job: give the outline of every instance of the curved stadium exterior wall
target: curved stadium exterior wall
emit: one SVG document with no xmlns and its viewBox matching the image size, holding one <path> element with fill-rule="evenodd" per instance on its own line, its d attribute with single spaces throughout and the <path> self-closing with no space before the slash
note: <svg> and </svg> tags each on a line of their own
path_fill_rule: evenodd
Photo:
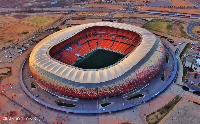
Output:
<svg viewBox="0 0 200 124">
<path fill-rule="evenodd" d="M 146 83 L 154 77 L 162 66 L 165 56 L 165 49 L 161 41 L 157 38 L 151 33 L 141 28 L 134 26 L 125 24 L 105 22 L 101 23 L 93 23 L 81 25 L 65 29 L 55 33 L 41 41 L 33 50 L 30 56 L 29 61 L 30 70 L 43 88 L 46 90 L 68 96 L 82 98 L 92 98 L 114 96 L 122 94 L 130 91 L 135 89 L 140 86 Z M 105 68 L 99 69 L 84 69 L 78 68 L 73 66 L 59 61 L 49 55 L 51 48 L 60 43 L 72 37 L 78 33 L 86 29 L 95 26 L 105 26 L 113 28 L 122 29 L 128 31 L 134 32 L 140 35 L 141 39 L 139 45 L 134 48 L 124 59 L 115 64 Z"/>
</svg>

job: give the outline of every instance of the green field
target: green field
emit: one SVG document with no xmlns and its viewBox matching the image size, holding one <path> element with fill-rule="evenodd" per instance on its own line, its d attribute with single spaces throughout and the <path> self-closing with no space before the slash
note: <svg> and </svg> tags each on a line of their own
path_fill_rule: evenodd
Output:
<svg viewBox="0 0 200 124">
<path fill-rule="evenodd" d="M 173 36 L 178 37 L 182 37 L 192 40 L 196 41 L 196 39 L 193 39 L 195 38 L 189 36 L 184 29 L 186 28 L 183 26 L 187 24 L 175 22 L 166 20 L 161 20 L 157 19 L 159 20 L 152 20 L 149 22 L 143 25 L 142 28 L 144 28 L 159 32 L 167 34 Z M 178 30 L 174 30 L 175 27 Z"/>
<path fill-rule="evenodd" d="M 124 57 L 124 55 L 109 51 L 101 49 L 98 49 L 88 54 L 74 64 L 73 66 L 78 67 L 84 69 L 98 69 L 106 67 L 111 65 L 115 63 Z"/>
<path fill-rule="evenodd" d="M 153 20 L 143 25 L 142 28 L 144 28 L 160 32 L 172 35 L 174 33 L 171 32 L 172 26 L 172 22 L 165 20 Z"/>
</svg>

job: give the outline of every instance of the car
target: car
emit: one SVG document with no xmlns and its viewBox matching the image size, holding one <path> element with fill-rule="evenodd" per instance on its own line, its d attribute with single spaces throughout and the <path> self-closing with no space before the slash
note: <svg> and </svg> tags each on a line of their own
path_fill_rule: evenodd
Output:
<svg viewBox="0 0 200 124">
<path fill-rule="evenodd" d="M 174 43 L 175 42 L 171 39 L 169 38 L 167 39 L 170 43 Z"/>
<path fill-rule="evenodd" d="M 179 43 L 180 46 L 182 43 Z"/>
<path fill-rule="evenodd" d="M 191 43 L 191 45 L 195 45 L 195 43 Z"/>
</svg>

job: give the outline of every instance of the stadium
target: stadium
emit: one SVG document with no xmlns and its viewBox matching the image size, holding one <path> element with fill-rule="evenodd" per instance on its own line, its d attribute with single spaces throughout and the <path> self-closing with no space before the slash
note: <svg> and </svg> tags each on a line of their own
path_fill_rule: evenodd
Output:
<svg viewBox="0 0 200 124">
<path fill-rule="evenodd" d="M 30 70 L 39 83 L 40 86 L 47 91 L 51 92 L 55 92 L 66 96 L 80 98 L 99 98 L 115 96 L 123 94 L 133 90 L 145 84 L 153 78 L 158 72 L 162 66 L 165 58 L 165 47 L 159 39 L 147 30 L 131 25 L 121 23 L 101 22 L 96 23 L 92 23 L 80 25 L 61 30 L 49 36 L 38 43 L 30 54 L 29 63 Z"/>
</svg>

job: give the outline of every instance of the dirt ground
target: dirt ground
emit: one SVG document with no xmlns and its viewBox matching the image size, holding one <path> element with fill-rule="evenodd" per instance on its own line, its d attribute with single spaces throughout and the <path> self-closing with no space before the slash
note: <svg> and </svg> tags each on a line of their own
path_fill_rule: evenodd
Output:
<svg viewBox="0 0 200 124">
<path fill-rule="evenodd" d="M 192 7 L 196 5 L 192 4 L 189 0 L 170 0 L 170 2 L 171 2 L 173 6 L 178 7 L 182 6 L 187 7 Z"/>
<path fill-rule="evenodd" d="M 143 124 L 147 124 L 146 119 L 145 117 L 153 112 L 157 111 L 159 109 L 165 105 L 173 99 L 176 95 L 177 94 L 167 94 L 169 95 L 159 96 L 152 100 L 146 103 L 142 104 L 139 112 L 139 116 L 141 120 L 143 123 Z"/>
<path fill-rule="evenodd" d="M 188 105 L 185 105 L 189 108 L 190 108 L 189 105 L 189 104 L 187 103 L 191 102 L 195 102 L 199 104 L 200 104 L 200 99 L 199 99 L 196 97 L 194 97 L 190 95 L 187 93 L 182 97 L 181 101 L 179 101 L 179 103 L 175 105 L 175 106 L 163 119 L 159 122 L 163 124 L 164 123 L 176 123 L 178 122 L 174 122 L 172 121 L 176 121 L 180 122 L 184 120 L 185 118 L 187 121 L 187 118 L 190 119 L 192 118 L 190 117 L 195 115 L 189 115 L 189 116 L 185 114 L 184 114 L 185 116 L 184 118 L 180 116 L 184 116 L 182 115 L 177 115 L 183 113 L 184 113 L 184 110 L 186 108 L 182 108 L 183 106 L 180 105 L 183 104 L 188 104 Z M 185 112 L 190 113 L 194 113 L 193 112 L 192 108 L 191 110 Z M 180 107 L 182 110 L 182 112 L 177 112 L 176 114 L 176 110 L 180 110 Z M 173 115 L 172 117 L 169 116 Z M 199 109 L 197 108 L 196 108 L 197 110 Z M 174 112 L 174 115 L 173 114 Z"/>
<path fill-rule="evenodd" d="M 14 17 L 10 15 L 11 16 L 4 16 L 0 17 L 0 22 L 3 23 L 15 22 L 19 20 L 19 19 Z"/>
<path fill-rule="evenodd" d="M 173 24 L 172 25 L 172 31 L 175 35 L 180 36 L 181 35 L 181 31 L 179 29 L 179 24 L 175 23 Z"/>
<path fill-rule="evenodd" d="M 35 26 L 24 24 L 25 23 L 21 23 L 15 22 L 17 23 L 11 23 L 1 28 L 0 29 L 0 42 L 5 44 L 9 44 L 16 40 L 21 39 L 21 38 L 33 33 L 34 32 L 40 28 Z M 22 34 L 26 32 L 28 34 Z"/>
<path fill-rule="evenodd" d="M 43 15 L 33 16 L 29 18 L 26 18 L 30 16 L 24 15 L 15 15 L 11 16 L 6 16 L 0 17 L 0 23 L 2 27 L 0 29 L 0 43 L 9 44 L 20 39 L 29 35 L 43 27 L 47 27 L 48 26 L 54 22 L 61 17 L 59 16 L 47 15 Z"/>
<path fill-rule="evenodd" d="M 100 124 L 121 124 L 127 122 L 131 124 L 135 124 L 135 123 L 129 120 L 127 120 L 119 118 L 104 116 L 100 116 L 99 120 L 100 118 Z"/>
<path fill-rule="evenodd" d="M 177 36 L 179 37 L 183 37 L 186 38 L 188 37 L 184 35 L 180 30 L 180 26 L 182 25 L 185 26 L 181 23 L 182 24 L 174 23 L 172 25 L 172 33 Z"/>
<path fill-rule="evenodd" d="M 29 17 L 29 15 L 13 15 L 14 18 L 19 19 L 23 19 Z"/>
</svg>

